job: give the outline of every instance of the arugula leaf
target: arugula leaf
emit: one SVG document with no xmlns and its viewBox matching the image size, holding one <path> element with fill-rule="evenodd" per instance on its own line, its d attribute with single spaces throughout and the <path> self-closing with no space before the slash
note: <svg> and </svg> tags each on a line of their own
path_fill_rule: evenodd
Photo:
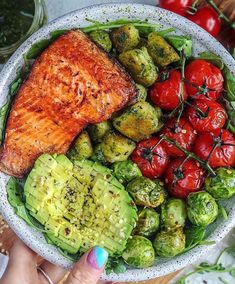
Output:
<svg viewBox="0 0 235 284">
<path fill-rule="evenodd" d="M 104 23 L 96 21 L 89 19 L 85 19 L 88 21 L 92 23 L 94 23 L 95 24 L 87 27 L 80 28 L 83 32 L 88 33 L 92 31 L 101 30 L 107 30 L 117 28 L 127 24 L 131 24 L 138 28 L 152 28 L 156 29 L 159 25 L 155 24 L 151 24 L 146 21 L 140 20 L 132 20 L 122 19 L 110 22 Z M 146 30 L 145 31 L 146 33 Z"/>
<path fill-rule="evenodd" d="M 184 51 L 184 55 L 189 58 L 190 57 L 192 56 L 192 47 L 193 43 L 192 42 L 192 38 L 189 36 L 182 36 L 172 35 L 168 35 L 164 37 L 174 48 L 180 52 Z"/>
<path fill-rule="evenodd" d="M 62 30 L 56 30 L 50 33 L 50 42 L 52 42 L 62 35 L 66 33 L 68 30 L 64 29 Z"/>
<path fill-rule="evenodd" d="M 159 36 L 165 37 L 168 33 L 174 32 L 176 29 L 174 28 L 170 28 L 168 29 L 162 30 L 157 32 Z"/>
<path fill-rule="evenodd" d="M 222 216 L 224 219 L 225 220 L 229 219 L 228 218 L 228 216 L 227 212 L 223 206 L 219 205 L 219 211 Z"/>
<path fill-rule="evenodd" d="M 12 177 L 11 177 L 8 182 L 6 186 L 7 195 L 10 205 L 14 208 L 16 215 L 23 219 L 28 225 L 42 232 L 46 232 L 45 231 L 44 227 L 33 218 L 28 211 L 23 201 L 23 188 L 20 182 L 16 178 Z"/>
<path fill-rule="evenodd" d="M 225 67 L 223 71 L 225 79 L 225 84 L 224 84 L 226 92 L 226 95 L 227 99 L 234 102 L 235 100 L 235 77 L 227 67 Z"/>
<path fill-rule="evenodd" d="M 205 236 L 205 231 L 206 233 L 205 227 L 197 226 L 193 226 L 185 229 L 186 242 L 186 246 L 184 252 L 189 250 L 198 245 L 203 242 L 203 240 Z"/>
<path fill-rule="evenodd" d="M 26 59 L 30 60 L 35 59 L 41 54 L 44 49 L 48 47 L 48 46 L 51 42 L 50 39 L 44 39 L 39 41 L 35 43 L 34 43 L 27 53 L 26 55 Z"/>
<path fill-rule="evenodd" d="M 225 69 L 224 68 L 224 63 L 222 59 L 217 55 L 213 53 L 206 51 L 201 53 L 200 53 L 198 58 L 203 59 L 210 62 L 216 66 L 221 70 Z"/>
<path fill-rule="evenodd" d="M 109 258 L 108 262 L 107 263 L 106 268 L 105 270 L 106 274 L 114 273 L 118 274 L 123 273 L 126 271 L 126 266 L 123 260 L 124 259 L 118 258 Z"/>
</svg>

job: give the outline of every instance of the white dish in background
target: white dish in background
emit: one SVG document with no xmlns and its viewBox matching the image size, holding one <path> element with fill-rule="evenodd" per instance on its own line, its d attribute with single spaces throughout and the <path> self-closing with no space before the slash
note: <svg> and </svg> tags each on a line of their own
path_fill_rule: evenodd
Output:
<svg viewBox="0 0 235 284">
<path fill-rule="evenodd" d="M 210 51 L 220 56 L 231 71 L 235 74 L 235 61 L 220 43 L 207 33 L 196 25 L 186 19 L 168 11 L 151 6 L 138 4 L 109 4 L 105 5 L 96 5 L 73 12 L 53 21 L 33 35 L 17 50 L 4 67 L 0 75 L 0 105 L 3 105 L 8 93 L 8 88 L 10 84 L 16 76 L 16 72 L 23 64 L 23 59 L 22 55 L 28 51 L 32 44 L 44 38 L 48 37 L 52 30 L 76 28 L 90 25 L 86 18 L 102 21 L 110 20 L 110 21 L 122 18 L 149 20 L 149 22 L 160 24 L 161 28 L 175 27 L 178 34 L 191 35 L 193 39 L 194 55 L 206 50 Z M 55 246 L 47 244 L 46 240 L 42 234 L 29 226 L 15 214 L 7 199 L 5 185 L 10 176 L 0 173 L 0 209 L 5 219 L 18 236 L 30 247 L 44 258 L 56 264 L 67 268 L 71 267 L 72 262 L 67 259 L 59 253 Z M 129 268 L 125 273 L 117 275 L 115 274 L 103 275 L 103 279 L 122 282 L 127 281 L 139 281 L 153 278 L 164 275 L 182 268 L 190 263 L 195 262 L 198 258 L 207 253 L 214 245 L 208 246 L 199 246 L 186 253 L 170 259 L 157 258 L 154 266 L 146 269 L 135 269 Z M 215 223 L 209 226 L 208 240 L 218 242 L 235 226 L 235 197 L 223 203 L 228 213 L 228 220 L 218 219 Z"/>
</svg>

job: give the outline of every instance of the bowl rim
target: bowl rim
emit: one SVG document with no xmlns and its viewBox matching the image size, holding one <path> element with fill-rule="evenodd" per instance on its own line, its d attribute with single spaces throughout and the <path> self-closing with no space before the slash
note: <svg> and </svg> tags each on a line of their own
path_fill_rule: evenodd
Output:
<svg viewBox="0 0 235 284">
<path fill-rule="evenodd" d="M 141 18 L 140 10 L 152 16 L 156 14 L 156 20 L 160 21 L 157 17 L 157 11 L 167 18 L 171 17 L 171 24 L 175 26 L 184 25 L 184 32 L 195 37 L 205 44 L 207 49 L 213 50 L 216 54 L 220 55 L 227 67 L 235 74 L 235 61 L 226 49 L 214 38 L 205 31 L 190 21 L 174 13 L 154 6 L 142 4 L 122 3 L 110 3 L 108 4 L 100 4 L 87 7 L 74 11 L 56 19 L 45 26 L 35 33 L 22 44 L 12 56 L 1 71 L 0 76 L 0 93 L 1 95 L 5 87 L 9 87 L 9 81 L 11 77 L 14 78 L 18 67 L 23 65 L 23 54 L 28 51 L 31 45 L 41 39 L 47 38 L 50 32 L 64 26 L 74 19 L 80 16 L 84 17 L 84 14 L 94 11 L 94 18 L 97 11 L 104 9 L 111 12 L 128 10 L 131 14 L 135 12 L 135 18 Z M 68 268 L 73 264 L 63 256 L 58 257 L 58 252 L 54 246 L 47 244 L 40 244 L 40 240 L 36 231 L 30 227 L 14 213 L 6 198 L 5 185 L 2 189 L 4 182 L 1 182 L 0 197 L 5 201 L 0 203 L 0 210 L 3 216 L 15 233 L 33 250 L 48 260 L 53 263 Z M 169 259 L 159 265 L 144 269 L 128 269 L 127 272 L 118 275 L 114 274 L 107 275 L 103 274 L 102 279 L 112 281 L 140 281 L 150 279 L 168 274 L 196 261 L 215 246 L 215 244 L 208 246 L 199 246 L 185 253 L 174 258 Z M 235 225 L 235 204 L 231 209 L 228 219 L 218 226 L 207 240 L 218 242 L 224 238 Z M 2 176 L 7 177 L 9 176 L 1 174 L 0 181 Z M 26 230 L 22 232 L 22 227 Z M 195 31 L 197 29 L 197 35 Z M 14 219 L 12 216 L 14 214 Z"/>
</svg>

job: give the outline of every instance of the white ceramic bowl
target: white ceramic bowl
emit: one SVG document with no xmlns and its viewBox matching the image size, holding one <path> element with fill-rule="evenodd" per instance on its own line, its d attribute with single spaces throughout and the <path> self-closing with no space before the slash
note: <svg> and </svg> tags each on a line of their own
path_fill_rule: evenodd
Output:
<svg viewBox="0 0 235 284">
<path fill-rule="evenodd" d="M 162 28 L 175 27 L 178 34 L 190 35 L 193 39 L 194 55 L 205 50 L 210 51 L 221 56 L 224 62 L 235 75 L 235 62 L 231 56 L 218 41 L 196 25 L 184 18 L 165 10 L 151 6 L 135 4 L 108 4 L 106 5 L 98 5 L 79 10 L 57 19 L 41 29 L 32 36 L 18 49 L 5 66 L 0 75 L 0 105 L 3 104 L 8 93 L 9 84 L 14 80 L 17 71 L 23 64 L 23 59 L 22 55 L 28 51 L 32 44 L 44 38 L 48 37 L 50 32 L 59 29 L 71 29 L 90 25 L 86 18 L 92 19 L 105 22 L 107 20 L 114 20 L 122 18 L 148 20 L 153 23 L 158 23 Z M 0 172 L 0 209 L 5 219 L 18 236 L 30 247 L 40 255 L 53 263 L 67 268 L 71 267 L 72 262 L 61 255 L 55 246 L 47 244 L 42 234 L 31 228 L 22 220 L 16 216 L 12 208 L 8 203 L 5 186 L 9 177 Z M 177 270 L 195 261 L 200 257 L 208 252 L 214 245 L 208 246 L 199 246 L 188 252 L 176 257 L 168 259 L 158 258 L 153 267 L 138 270 L 130 268 L 123 274 L 119 274 L 103 275 L 103 279 L 115 281 L 138 281 L 145 280 L 164 275 Z M 235 198 L 223 203 L 228 213 L 228 218 L 226 221 L 220 218 L 208 228 L 208 240 L 218 242 L 235 226 Z"/>
</svg>

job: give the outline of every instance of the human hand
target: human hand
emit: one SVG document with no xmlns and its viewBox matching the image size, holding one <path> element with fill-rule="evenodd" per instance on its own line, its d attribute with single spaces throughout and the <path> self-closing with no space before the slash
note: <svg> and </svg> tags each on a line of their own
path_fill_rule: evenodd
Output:
<svg viewBox="0 0 235 284">
<path fill-rule="evenodd" d="M 67 271 L 48 262 L 49 261 L 44 261 L 40 266 L 42 271 L 37 269 L 37 254 L 30 249 L 21 241 L 17 240 L 13 246 L 10 253 L 8 266 L 1 280 L 0 279 L 0 284 L 55 284 L 64 278 Z M 75 264 L 66 281 L 65 280 L 65 284 L 100 284 L 102 283 L 111 284 L 111 282 L 105 282 L 99 281 L 100 276 L 103 271 L 108 257 L 108 253 L 103 249 L 99 247 L 95 247 L 82 256 L 80 260 Z M 48 275 L 52 282 L 51 283 L 43 273 L 43 271 Z"/>
</svg>

